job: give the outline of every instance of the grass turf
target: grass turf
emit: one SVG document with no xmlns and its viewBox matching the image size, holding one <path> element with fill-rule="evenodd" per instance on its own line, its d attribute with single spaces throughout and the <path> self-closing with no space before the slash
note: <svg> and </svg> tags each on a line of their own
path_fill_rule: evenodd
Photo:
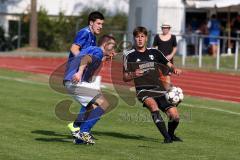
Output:
<svg viewBox="0 0 240 160">
<path fill-rule="evenodd" d="M 210 160 L 214 159 L 218 160 L 235 159 L 239 159 L 240 155 L 240 139 L 239 135 L 240 131 L 239 125 L 240 119 L 240 109 L 239 104 L 214 100 L 190 97 L 186 97 L 184 102 L 179 108 L 182 120 L 176 134 L 183 138 L 184 143 L 162 144 L 163 139 L 154 125 L 147 110 L 138 103 L 134 106 L 129 106 L 124 102 L 120 100 L 117 107 L 111 112 L 104 116 L 94 128 L 93 133 L 97 139 L 96 144 L 92 146 L 82 145 L 74 145 L 66 126 L 68 122 L 59 119 L 55 114 L 55 105 L 62 100 L 67 99 L 72 100 L 68 96 L 51 90 L 46 82 L 29 81 L 30 77 L 40 77 L 42 80 L 42 75 L 35 75 L 27 73 L 16 72 L 0 69 L 0 75 L 1 85 L 0 94 L 0 159 L 16 160 L 22 160 L 71 159 L 73 160 L 78 159 L 91 160 L 95 159 L 110 160 L 139 160 L 164 159 L 171 160 L 176 159 L 181 160 Z M 74 112 L 78 111 L 78 107 L 77 103 L 73 103 L 71 110 Z M 111 93 L 112 89 L 105 89 Z"/>
</svg>

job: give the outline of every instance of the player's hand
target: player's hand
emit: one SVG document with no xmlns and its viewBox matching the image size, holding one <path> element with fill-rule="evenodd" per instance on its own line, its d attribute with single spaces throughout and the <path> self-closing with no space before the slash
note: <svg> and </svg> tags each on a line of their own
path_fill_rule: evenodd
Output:
<svg viewBox="0 0 240 160">
<path fill-rule="evenodd" d="M 72 80 L 73 83 L 77 83 L 81 81 L 81 74 L 78 72 L 74 74 Z"/>
<path fill-rule="evenodd" d="M 173 73 L 178 75 L 182 74 L 182 70 L 180 69 L 176 69 L 176 67 L 173 71 Z"/>
<path fill-rule="evenodd" d="M 138 77 L 143 76 L 144 73 L 143 70 L 139 69 L 136 69 L 135 72 L 135 77 Z"/>
<path fill-rule="evenodd" d="M 114 51 L 113 50 L 110 54 L 111 57 L 113 57 L 117 55 L 118 53 Z"/>
</svg>

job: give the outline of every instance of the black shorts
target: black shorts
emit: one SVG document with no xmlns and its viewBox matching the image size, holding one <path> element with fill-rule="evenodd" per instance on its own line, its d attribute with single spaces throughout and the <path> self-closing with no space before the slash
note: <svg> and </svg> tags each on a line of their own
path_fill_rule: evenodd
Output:
<svg viewBox="0 0 240 160">
<path fill-rule="evenodd" d="M 161 111 L 166 112 L 169 108 L 174 107 L 174 106 L 167 101 L 165 97 L 165 91 L 163 90 L 158 89 L 160 88 L 156 88 L 154 89 L 147 89 L 137 90 L 137 97 L 139 101 L 143 103 L 143 107 L 147 107 L 145 103 L 144 102 L 147 98 L 151 97 L 157 102 L 158 106 Z"/>
</svg>

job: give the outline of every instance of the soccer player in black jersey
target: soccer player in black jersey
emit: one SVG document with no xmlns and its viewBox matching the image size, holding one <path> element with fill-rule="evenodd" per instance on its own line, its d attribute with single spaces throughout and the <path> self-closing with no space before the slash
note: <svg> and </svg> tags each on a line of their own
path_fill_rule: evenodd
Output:
<svg viewBox="0 0 240 160">
<path fill-rule="evenodd" d="M 164 138 L 164 143 L 170 143 L 174 141 L 183 141 L 174 134 L 177 127 L 179 123 L 179 114 L 176 106 L 169 104 L 165 98 L 164 93 L 166 90 L 159 76 L 159 70 L 164 66 L 169 68 L 169 70 L 175 74 L 181 74 L 181 69 L 176 69 L 173 65 L 159 50 L 146 48 L 146 44 L 148 39 L 148 33 L 146 28 L 142 27 L 136 27 L 133 32 L 135 43 L 134 49 L 124 52 L 124 56 L 123 79 L 126 82 L 133 80 L 135 85 L 137 98 L 142 102 L 145 107 L 151 112 L 152 118 L 155 124 L 163 136 Z M 166 113 L 169 118 L 168 127 L 167 129 L 164 121 L 159 112 L 159 109 Z"/>
</svg>

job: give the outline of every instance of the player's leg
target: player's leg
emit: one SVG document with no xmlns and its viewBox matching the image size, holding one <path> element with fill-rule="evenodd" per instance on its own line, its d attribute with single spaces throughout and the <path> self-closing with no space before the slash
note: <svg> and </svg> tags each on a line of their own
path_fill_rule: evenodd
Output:
<svg viewBox="0 0 240 160">
<path fill-rule="evenodd" d="M 155 124 L 160 132 L 163 136 L 164 138 L 164 142 L 166 143 L 170 143 L 172 142 L 171 138 L 168 133 L 167 130 L 165 123 L 159 112 L 158 104 L 156 102 L 153 98 L 149 97 L 144 100 L 144 104 L 149 110 L 151 112 L 152 118 Z"/>
<path fill-rule="evenodd" d="M 84 121 L 81 122 L 80 130 L 77 135 L 77 138 L 81 140 L 85 143 L 89 144 L 93 144 L 95 143 L 93 138 L 91 134 L 90 133 L 91 130 L 100 118 L 105 112 L 109 105 L 109 104 L 105 98 L 101 95 L 97 95 L 87 106 L 87 111 L 85 112 Z"/>
<path fill-rule="evenodd" d="M 93 127 L 104 113 L 107 108 L 109 105 L 109 104 L 105 98 L 102 95 L 98 97 L 93 100 L 90 106 L 89 104 L 88 107 L 87 115 L 85 119 L 82 123 L 80 127 L 80 132 L 87 132 L 89 133 Z"/>
<path fill-rule="evenodd" d="M 81 106 L 80 112 L 78 113 L 77 117 L 74 122 L 68 124 L 68 127 L 71 132 L 74 138 L 75 137 L 76 139 L 77 135 L 77 134 L 80 130 L 81 123 L 86 119 L 86 115 L 87 107 L 86 107 L 93 98 L 92 96 L 87 95 L 87 96 L 80 94 L 79 95 L 75 95 L 73 96 L 74 98 Z"/>
<path fill-rule="evenodd" d="M 86 107 L 85 106 L 81 106 L 81 108 L 79 112 L 75 121 L 68 124 L 68 127 L 71 132 L 73 136 L 74 138 L 76 134 L 78 131 L 79 133 L 81 122 L 84 121 L 84 116 L 86 111 Z"/>
<path fill-rule="evenodd" d="M 66 81 L 64 85 L 69 93 L 82 107 L 74 123 L 70 123 L 68 126 L 71 132 L 74 137 L 78 138 L 78 134 L 75 133 L 78 133 L 80 129 L 79 126 L 85 121 L 86 117 L 87 114 L 85 114 L 86 112 L 87 106 L 100 92 L 98 89 L 92 88 L 88 86 L 84 86 L 83 84 L 74 84 L 70 81 Z"/>
<path fill-rule="evenodd" d="M 86 106 L 82 106 L 80 109 L 80 110 L 76 119 L 73 124 L 75 128 L 76 127 L 80 127 L 81 123 L 83 120 L 81 115 L 84 115 L 86 111 L 87 111 Z"/>
<path fill-rule="evenodd" d="M 180 120 L 179 114 L 177 108 L 178 107 L 173 106 L 175 107 L 172 107 L 166 110 L 166 113 L 169 118 L 168 127 L 168 132 L 170 136 L 173 141 L 183 141 L 180 138 L 175 135 L 175 131 L 179 124 L 179 120 Z"/>
<path fill-rule="evenodd" d="M 75 121 L 68 124 L 68 127 L 71 132 L 74 137 L 75 135 L 80 129 L 81 122 L 84 120 L 84 116 L 86 111 L 86 107 L 82 105 L 76 119 L 75 120 Z"/>
</svg>

